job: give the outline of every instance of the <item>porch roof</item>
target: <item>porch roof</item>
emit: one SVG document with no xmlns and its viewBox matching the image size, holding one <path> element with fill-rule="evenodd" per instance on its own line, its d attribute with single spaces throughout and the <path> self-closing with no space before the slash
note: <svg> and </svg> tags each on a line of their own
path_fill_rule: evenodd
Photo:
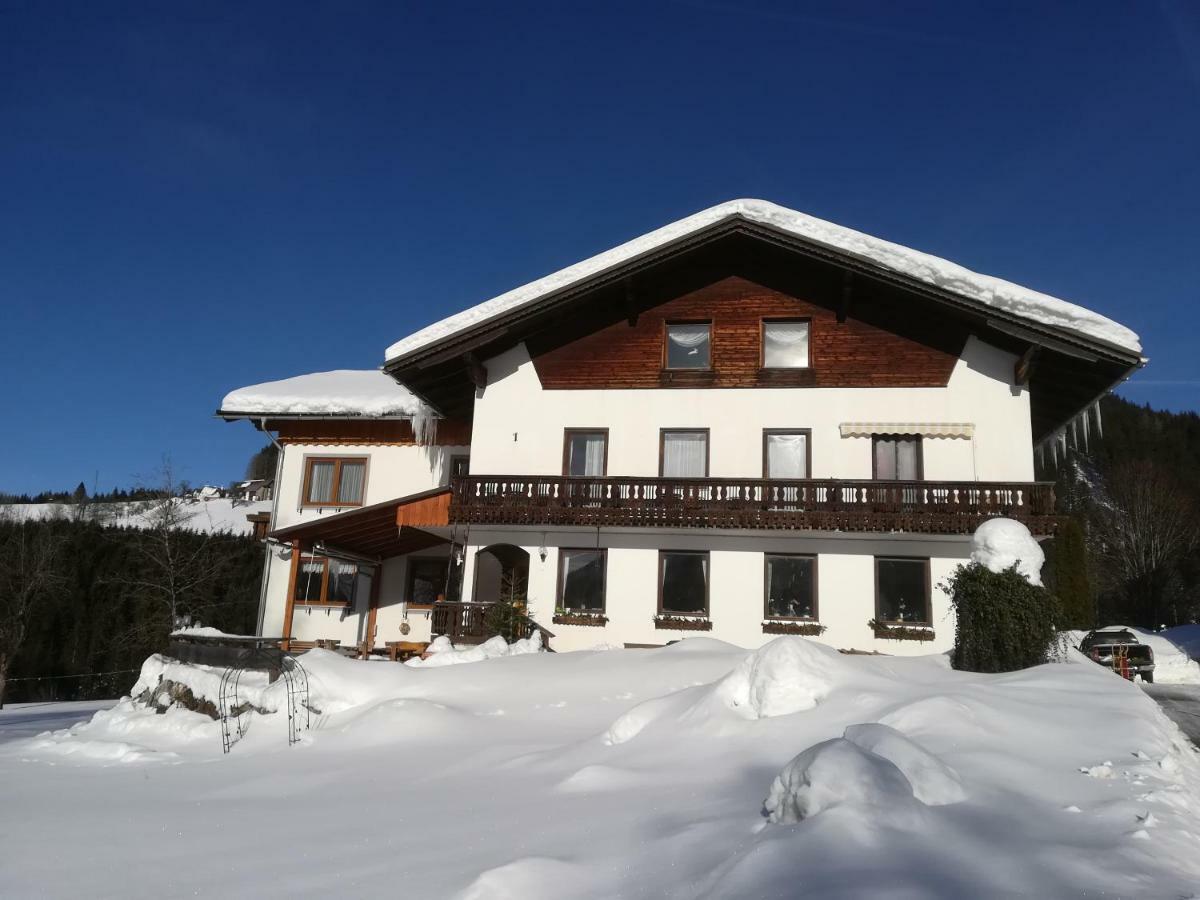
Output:
<svg viewBox="0 0 1200 900">
<path fill-rule="evenodd" d="M 286 542 L 299 541 L 302 549 L 309 549 L 318 543 L 332 551 L 340 551 L 374 559 L 383 559 L 416 551 L 447 541 L 444 537 L 421 529 L 448 526 L 450 487 L 442 487 L 332 515 L 273 531 L 269 537 Z"/>
</svg>

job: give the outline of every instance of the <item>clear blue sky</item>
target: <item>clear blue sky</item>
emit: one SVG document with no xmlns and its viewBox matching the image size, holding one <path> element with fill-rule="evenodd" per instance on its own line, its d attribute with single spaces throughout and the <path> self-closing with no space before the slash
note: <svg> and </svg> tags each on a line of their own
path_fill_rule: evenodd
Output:
<svg viewBox="0 0 1200 900">
<path fill-rule="evenodd" d="M 1029 4 L 800 3 L 728 0 L 665 3 L 343 4 L 27 3 L 0 1 L 0 290 L 4 439 L 0 444 L 0 491 L 129 485 L 169 453 L 179 476 L 197 482 L 235 479 L 263 440 L 250 426 L 210 418 L 224 393 L 238 386 L 316 370 L 377 366 L 387 345 L 410 330 L 693 211 L 738 196 L 762 197 L 1082 303 L 1138 330 L 1153 362 L 1123 393 L 1169 409 L 1200 408 L 1200 6 L 1190 2 Z"/>
</svg>

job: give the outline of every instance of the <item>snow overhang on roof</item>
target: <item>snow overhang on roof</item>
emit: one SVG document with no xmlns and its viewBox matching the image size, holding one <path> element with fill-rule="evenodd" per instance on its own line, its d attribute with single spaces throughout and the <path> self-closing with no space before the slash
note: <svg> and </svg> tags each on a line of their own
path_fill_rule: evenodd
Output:
<svg viewBox="0 0 1200 900">
<path fill-rule="evenodd" d="M 990 276 L 976 273 L 954 263 L 759 199 L 738 199 L 714 206 L 441 320 L 391 345 L 385 353 L 389 369 L 438 345 L 530 306 L 548 295 L 568 289 L 729 220 L 740 219 L 836 252 L 843 256 L 955 296 L 1006 319 L 1014 319 L 1117 352 L 1120 356 L 1140 358 L 1141 341 L 1133 331 L 1099 314 L 1057 298 Z"/>
<path fill-rule="evenodd" d="M 379 370 L 336 370 L 328 372 L 315 373 L 239 388 L 224 397 L 217 415 L 227 419 L 276 417 L 353 417 L 427 419 L 433 412 L 406 388 Z"/>
</svg>

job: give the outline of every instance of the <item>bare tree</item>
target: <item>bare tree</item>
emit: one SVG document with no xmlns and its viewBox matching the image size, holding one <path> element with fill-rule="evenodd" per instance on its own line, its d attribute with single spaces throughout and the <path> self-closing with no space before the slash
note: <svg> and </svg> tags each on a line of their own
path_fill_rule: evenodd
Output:
<svg viewBox="0 0 1200 900">
<path fill-rule="evenodd" d="M 1180 484 L 1154 462 L 1139 460 L 1118 465 L 1106 474 L 1103 493 L 1092 502 L 1089 518 L 1098 567 L 1108 584 L 1142 620 L 1140 624 L 1155 626 L 1161 624 L 1162 612 L 1175 589 L 1180 565 L 1188 555 L 1200 548 L 1200 523 L 1193 503 Z"/>
<path fill-rule="evenodd" d="M 9 670 L 25 639 L 29 623 L 39 604 L 50 596 L 62 578 L 59 570 L 63 538 L 52 523 L 0 520 L 0 708 L 2 708 Z"/>
<path fill-rule="evenodd" d="M 146 614 L 138 617 L 124 639 L 160 646 L 171 631 L 186 624 L 216 604 L 212 595 L 213 585 L 226 570 L 228 563 L 223 548 L 231 536 L 194 521 L 203 513 L 181 495 L 184 486 L 175 481 L 170 461 L 165 460 L 159 474 L 154 499 L 145 503 L 139 518 L 139 526 L 131 532 L 130 544 L 136 573 L 121 579 L 119 585 L 147 601 Z"/>
</svg>

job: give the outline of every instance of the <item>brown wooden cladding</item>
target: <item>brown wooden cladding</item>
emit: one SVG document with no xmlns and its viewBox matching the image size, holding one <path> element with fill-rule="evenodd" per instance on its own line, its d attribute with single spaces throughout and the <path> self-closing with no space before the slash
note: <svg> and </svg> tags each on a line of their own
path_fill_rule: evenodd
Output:
<svg viewBox="0 0 1200 900">
<path fill-rule="evenodd" d="M 408 420 L 354 420 L 313 418 L 288 420 L 267 420 L 266 429 L 277 431 L 280 444 L 301 443 L 339 445 L 414 445 L 416 441 L 411 424 Z M 470 422 L 446 419 L 438 421 L 434 441 L 439 446 L 469 446 L 471 435 Z"/>
<path fill-rule="evenodd" d="M 907 323 L 891 309 L 869 322 L 852 314 L 839 324 L 835 309 L 780 292 L 738 276 L 730 276 L 639 313 L 634 325 L 622 320 L 570 342 L 534 355 L 534 364 L 544 389 L 697 387 L 945 387 L 967 335 L 960 327 L 924 314 L 912 315 Z M 761 369 L 761 322 L 774 318 L 810 319 L 810 367 L 806 369 Z M 712 320 L 711 370 L 665 372 L 662 365 L 665 322 Z M 886 320 L 908 332 L 907 336 L 875 323 Z M 932 340 L 923 336 L 932 331 Z"/>
</svg>

